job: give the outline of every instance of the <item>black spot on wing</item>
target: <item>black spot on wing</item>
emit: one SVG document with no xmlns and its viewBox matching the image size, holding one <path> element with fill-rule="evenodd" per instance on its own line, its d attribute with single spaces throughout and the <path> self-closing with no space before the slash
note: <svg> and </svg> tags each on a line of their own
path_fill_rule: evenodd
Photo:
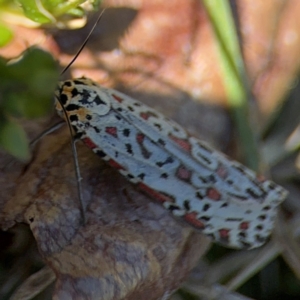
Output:
<svg viewBox="0 0 300 300">
<path fill-rule="evenodd" d="M 237 162 L 231 166 L 236 169 L 238 171 L 243 174 L 246 174 L 246 171 L 244 167 L 238 163 Z"/>
<path fill-rule="evenodd" d="M 263 230 L 263 225 L 257 225 L 255 228 L 255 230 L 259 231 Z"/>
<path fill-rule="evenodd" d="M 171 156 L 169 157 L 163 162 L 158 162 L 155 164 L 159 167 L 161 167 L 166 164 L 173 163 L 174 161 L 174 160 Z"/>
<path fill-rule="evenodd" d="M 184 206 L 184 207 L 188 212 L 190 209 L 190 201 L 188 200 L 184 200 L 184 204 L 183 202 Z"/>
<path fill-rule="evenodd" d="M 216 183 L 217 180 L 216 179 L 214 175 L 213 174 L 209 175 L 208 179 L 209 177 L 209 182 L 212 183 Z"/>
<path fill-rule="evenodd" d="M 162 129 L 161 124 L 157 123 L 155 123 L 154 125 L 160 132 Z"/>
<path fill-rule="evenodd" d="M 74 140 L 78 140 L 82 138 L 84 134 L 83 132 L 78 132 L 78 128 L 76 126 L 72 126 L 75 132 L 74 139 Z"/>
<path fill-rule="evenodd" d="M 242 246 L 242 248 L 247 249 L 251 247 L 252 245 L 251 244 L 244 241 L 240 241 L 240 242 Z"/>
<path fill-rule="evenodd" d="M 74 79 L 76 80 L 73 80 L 74 84 L 79 85 L 86 85 L 86 83 L 85 82 L 78 79 Z"/>
<path fill-rule="evenodd" d="M 98 127 L 94 126 L 93 125 L 93 129 L 94 129 L 96 133 L 100 133 L 100 129 Z"/>
<path fill-rule="evenodd" d="M 209 221 L 211 218 L 212 217 L 204 216 L 200 218 L 200 220 L 207 221 Z"/>
<path fill-rule="evenodd" d="M 205 211 L 207 211 L 210 207 L 210 205 L 208 204 L 206 204 L 204 205 L 202 210 Z"/>
<path fill-rule="evenodd" d="M 172 204 L 167 208 L 171 211 L 178 210 L 180 209 L 179 206 L 175 205 L 176 204 Z"/>
<path fill-rule="evenodd" d="M 267 218 L 266 215 L 261 215 L 257 218 L 262 221 L 263 221 Z"/>
<path fill-rule="evenodd" d="M 162 145 L 162 146 L 166 146 L 164 145 L 166 144 L 164 140 L 160 139 L 158 139 L 158 143 Z"/>
<path fill-rule="evenodd" d="M 248 237 L 247 236 L 246 232 L 239 232 L 238 236 L 239 234 L 239 237 L 244 238 Z"/>
<path fill-rule="evenodd" d="M 73 88 L 71 92 L 72 96 L 72 97 L 76 97 L 79 93 L 77 89 L 75 88 Z"/>
<path fill-rule="evenodd" d="M 63 106 L 64 105 L 66 104 L 68 100 L 68 96 L 65 94 L 61 93 L 59 99 Z"/>
<path fill-rule="evenodd" d="M 268 186 L 270 190 L 274 190 L 276 188 L 276 184 L 273 182 L 269 182 Z"/>
<path fill-rule="evenodd" d="M 91 101 L 91 92 L 85 89 L 84 89 L 79 93 L 81 97 L 82 98 L 77 101 L 80 102 L 82 104 L 89 104 Z"/>
<path fill-rule="evenodd" d="M 208 165 L 213 163 L 212 162 L 212 161 L 208 159 L 208 158 L 204 156 L 199 154 L 200 153 L 197 153 L 198 157 L 205 161 Z"/>
<path fill-rule="evenodd" d="M 204 196 L 199 192 L 197 192 L 196 195 L 197 198 L 201 200 L 205 199 L 204 198 Z"/>
<path fill-rule="evenodd" d="M 145 174 L 146 173 L 140 173 L 137 177 L 141 179 L 142 180 L 144 180 Z"/>
<path fill-rule="evenodd" d="M 125 145 L 127 153 L 132 155 L 133 154 L 132 145 L 128 143 L 126 144 Z"/>
<path fill-rule="evenodd" d="M 69 87 L 73 86 L 72 85 L 72 82 L 68 80 L 69 81 L 65 81 L 63 85 Z"/>
<path fill-rule="evenodd" d="M 126 128 L 123 130 L 123 134 L 126 138 L 127 137 L 130 135 L 130 129 Z"/>
<path fill-rule="evenodd" d="M 212 149 L 211 149 L 205 145 L 201 143 L 198 143 L 198 146 L 204 150 L 210 153 L 213 153 Z"/>
<path fill-rule="evenodd" d="M 263 237 L 259 235 L 256 235 L 255 237 L 257 242 L 261 244 L 264 243 L 265 243 L 266 239 L 266 237 Z"/>
<path fill-rule="evenodd" d="M 106 153 L 105 153 L 101 150 L 97 150 L 96 153 L 99 157 L 103 158 L 106 157 Z"/>
<path fill-rule="evenodd" d="M 266 206 L 262 208 L 264 209 L 262 210 L 267 211 L 271 209 L 271 206 Z"/>
<path fill-rule="evenodd" d="M 248 197 L 239 195 L 237 194 L 232 193 L 228 192 L 228 195 L 234 197 L 232 198 L 236 198 L 242 201 L 244 201 L 248 200 Z"/>
<path fill-rule="evenodd" d="M 101 105 L 99 104 L 103 105 L 107 105 L 107 103 L 102 100 L 99 96 L 98 94 L 94 99 L 93 103 L 94 101 L 97 105 Z"/>
<path fill-rule="evenodd" d="M 80 106 L 74 104 L 70 104 L 65 107 L 66 111 L 73 111 L 81 109 L 80 108 Z"/>
<path fill-rule="evenodd" d="M 76 115 L 70 115 L 69 118 L 70 122 L 74 122 L 78 121 L 78 116 Z"/>
<path fill-rule="evenodd" d="M 265 196 L 265 193 L 262 194 L 264 195 L 259 195 L 254 191 L 250 188 L 247 188 L 246 191 L 252 198 L 257 199 L 258 199 Z"/>
</svg>

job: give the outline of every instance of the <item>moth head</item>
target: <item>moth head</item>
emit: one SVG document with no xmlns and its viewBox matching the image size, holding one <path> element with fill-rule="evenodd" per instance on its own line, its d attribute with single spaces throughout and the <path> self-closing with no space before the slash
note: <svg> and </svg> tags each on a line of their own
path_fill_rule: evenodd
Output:
<svg viewBox="0 0 300 300">
<path fill-rule="evenodd" d="M 58 83 L 58 87 L 55 93 L 55 107 L 59 115 L 64 118 L 76 115 L 80 121 L 84 122 L 86 119 L 86 115 L 97 117 L 97 118 L 108 114 L 111 108 L 111 104 L 108 96 L 101 87 L 96 83 L 89 79 L 83 78 L 78 78 L 80 79 L 69 80 Z"/>
</svg>

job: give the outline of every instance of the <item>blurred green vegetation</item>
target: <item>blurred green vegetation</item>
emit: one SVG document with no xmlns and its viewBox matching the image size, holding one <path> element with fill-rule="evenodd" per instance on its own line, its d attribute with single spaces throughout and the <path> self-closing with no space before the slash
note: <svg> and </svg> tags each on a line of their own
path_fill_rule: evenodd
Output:
<svg viewBox="0 0 300 300">
<path fill-rule="evenodd" d="M 32 0 L 0 0 L 0 8 L 1 12 L 0 17 L 5 18 L 6 15 L 14 16 L 13 15 L 24 16 L 37 23 L 36 25 L 46 24 L 61 27 L 67 26 L 67 22 L 73 19 L 83 18 L 87 13 L 89 11 L 98 9 L 101 0 L 89 0 L 91 1 L 83 0 L 72 1 L 56 0 L 42 0 L 38 1 Z"/>
<path fill-rule="evenodd" d="M 241 49 L 231 8 L 229 1 L 209 0 L 203 0 L 203 3 L 209 16 L 214 33 L 220 59 L 220 63 L 223 80 L 232 117 L 236 127 L 238 135 L 239 143 L 241 147 L 243 156 L 243 160 L 247 166 L 256 171 L 260 170 L 260 163 L 259 152 L 257 148 L 257 138 L 253 126 L 249 120 L 249 104 L 250 92 L 248 88 L 248 80 L 241 51 Z"/>
<path fill-rule="evenodd" d="M 13 32 L 4 24 L 0 23 L 0 47 L 2 47 L 9 43 L 13 36 Z"/>
<path fill-rule="evenodd" d="M 29 159 L 29 148 L 27 139 L 24 130 L 17 122 L 18 119 L 30 119 L 44 116 L 49 112 L 53 104 L 53 95 L 59 76 L 58 67 L 56 62 L 50 54 L 38 48 L 28 48 L 20 58 L 12 61 L 8 61 L 0 57 L 0 126 L 0 144 L 6 151 L 20 159 L 25 160 Z"/>
<path fill-rule="evenodd" d="M 53 95 L 59 76 L 57 64 L 49 53 L 37 48 L 29 48 L 17 59 L 8 61 L 0 56 L 0 146 L 9 153 L 22 160 L 26 160 L 30 158 L 29 145 L 24 129 L 19 124 L 18 120 L 35 118 L 44 116 L 49 112 L 53 104 Z M 75 19 L 82 19 L 81 26 L 85 24 L 84 18 L 88 11 L 98 9 L 101 0 L 84 1 L 42 0 L 38 1 L 32 0 L 0 0 L 0 47 L 7 45 L 13 37 L 13 33 L 8 22 L 16 22 L 26 25 L 26 20 L 30 19 L 35 26 L 55 26 L 60 28 L 71 27 L 69 22 Z"/>
</svg>

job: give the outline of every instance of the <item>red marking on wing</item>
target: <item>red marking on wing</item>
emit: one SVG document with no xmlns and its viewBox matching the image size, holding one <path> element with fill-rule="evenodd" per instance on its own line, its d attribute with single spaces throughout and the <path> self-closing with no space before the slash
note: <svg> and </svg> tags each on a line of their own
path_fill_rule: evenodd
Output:
<svg viewBox="0 0 300 300">
<path fill-rule="evenodd" d="M 119 103 L 123 102 L 123 98 L 120 97 L 114 94 L 111 95 L 115 98 L 115 101 L 116 99 Z"/>
<path fill-rule="evenodd" d="M 83 138 L 85 139 L 82 139 L 85 144 L 90 148 L 93 149 L 99 147 L 88 138 Z"/>
<path fill-rule="evenodd" d="M 262 175 L 257 175 L 256 179 L 260 182 L 262 182 L 266 181 L 266 178 Z"/>
<path fill-rule="evenodd" d="M 188 141 L 184 139 L 178 138 L 170 134 L 169 137 L 171 139 L 179 146 L 184 150 L 188 152 L 192 151 L 191 150 L 191 145 Z"/>
<path fill-rule="evenodd" d="M 149 120 L 147 119 L 151 116 L 147 113 L 142 112 L 141 114 L 140 112 L 140 117 L 144 119 L 145 120 Z"/>
<path fill-rule="evenodd" d="M 216 172 L 221 178 L 225 179 L 228 175 L 228 171 L 224 166 L 220 164 L 218 167 L 218 170 L 217 168 Z"/>
<path fill-rule="evenodd" d="M 140 117 L 144 119 L 144 120 L 148 120 L 150 116 L 151 117 L 156 117 L 158 116 L 151 112 L 141 112 L 140 115 Z"/>
<path fill-rule="evenodd" d="M 118 170 L 120 170 L 124 169 L 124 167 L 112 159 L 111 158 L 108 162 L 109 165 L 114 168 Z"/>
<path fill-rule="evenodd" d="M 217 190 L 213 188 L 208 188 L 207 191 L 206 196 L 207 194 L 207 197 L 213 200 L 218 201 L 221 199 L 221 195 L 218 190 Z"/>
<path fill-rule="evenodd" d="M 106 127 L 105 130 L 105 132 L 115 137 L 115 138 L 119 137 L 117 135 L 117 128 L 115 127 Z"/>
<path fill-rule="evenodd" d="M 229 229 L 220 229 L 219 232 L 220 238 L 223 240 L 227 240 L 229 239 L 229 235 L 230 231 Z"/>
<path fill-rule="evenodd" d="M 143 183 L 140 182 L 138 185 L 139 188 L 145 192 L 150 196 L 162 203 L 167 202 L 169 202 L 174 203 L 174 199 L 171 198 L 166 195 L 160 193 L 154 190 Z"/>
<path fill-rule="evenodd" d="M 183 166 L 181 166 L 183 165 L 179 166 L 176 172 L 176 176 L 180 179 L 184 181 L 189 181 L 191 177 L 192 173 L 191 171 L 187 169 Z"/>
<path fill-rule="evenodd" d="M 247 230 L 249 227 L 249 222 L 242 222 L 241 224 L 240 222 L 239 229 L 243 230 Z"/>
<path fill-rule="evenodd" d="M 136 135 L 136 139 L 139 144 L 142 144 L 144 140 L 145 136 L 145 135 L 140 133 Z"/>
<path fill-rule="evenodd" d="M 183 216 L 184 220 L 196 228 L 200 229 L 204 229 L 205 228 L 205 224 L 201 221 L 197 219 L 197 213 L 195 212 L 190 212 L 192 213 L 188 213 Z"/>
</svg>

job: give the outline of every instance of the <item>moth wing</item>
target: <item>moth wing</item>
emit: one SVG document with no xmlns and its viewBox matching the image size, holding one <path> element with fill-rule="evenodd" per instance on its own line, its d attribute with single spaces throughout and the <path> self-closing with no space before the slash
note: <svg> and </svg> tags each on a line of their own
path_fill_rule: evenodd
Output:
<svg viewBox="0 0 300 300">
<path fill-rule="evenodd" d="M 113 101 L 112 106 L 115 111 L 122 109 L 121 115 L 133 126 L 137 128 L 154 142 L 165 148 L 172 156 L 180 158 L 188 168 L 200 175 L 209 172 L 218 182 L 222 190 L 233 197 L 240 198 L 244 204 L 246 200 L 250 201 L 263 203 L 273 205 L 277 205 L 285 199 L 286 193 L 284 189 L 269 180 L 265 180 L 263 183 L 258 180 L 256 173 L 237 162 L 231 160 L 221 153 L 212 148 L 204 142 L 194 137 L 191 137 L 182 127 L 155 110 L 117 91 L 109 91 L 113 98 L 115 94 L 122 102 Z M 209 178 L 204 179 L 209 181 Z"/>
</svg>

